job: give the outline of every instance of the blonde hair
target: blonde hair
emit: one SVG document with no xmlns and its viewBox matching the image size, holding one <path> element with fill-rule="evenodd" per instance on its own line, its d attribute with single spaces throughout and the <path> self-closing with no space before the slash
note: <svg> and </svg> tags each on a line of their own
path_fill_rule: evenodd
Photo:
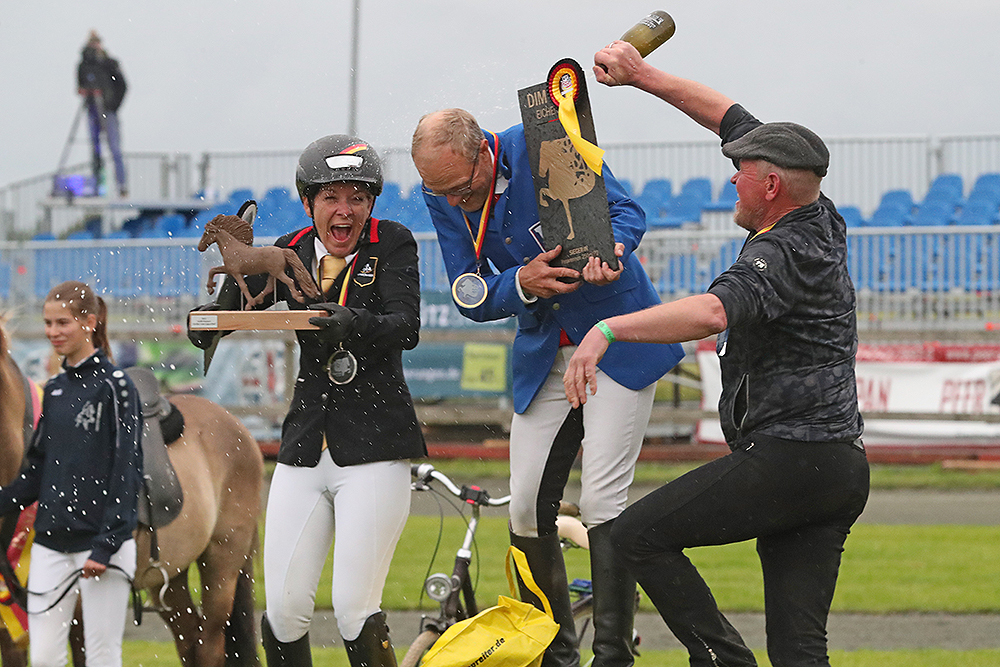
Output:
<svg viewBox="0 0 1000 667">
<path fill-rule="evenodd" d="M 85 318 L 92 314 L 96 316 L 96 325 L 91 335 L 91 341 L 95 348 L 101 349 L 109 359 L 113 359 L 107 334 L 107 308 L 103 299 L 95 294 L 88 284 L 78 281 L 66 281 L 52 288 L 46 297 L 45 302 L 60 302 L 78 318 Z"/>
</svg>

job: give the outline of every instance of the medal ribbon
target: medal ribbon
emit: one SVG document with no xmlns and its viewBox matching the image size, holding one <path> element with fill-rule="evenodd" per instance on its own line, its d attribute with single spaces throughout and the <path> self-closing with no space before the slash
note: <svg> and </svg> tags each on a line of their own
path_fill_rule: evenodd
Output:
<svg viewBox="0 0 1000 667">
<path fill-rule="evenodd" d="M 765 233 L 770 230 L 774 227 L 776 223 L 774 223 L 762 229 L 753 234 L 748 241 L 753 239 L 757 236 L 761 234 Z"/>
<path fill-rule="evenodd" d="M 358 257 L 360 253 L 356 253 L 354 258 L 345 274 L 342 284 L 338 300 L 338 304 L 344 306 L 346 303 L 350 277 L 352 276 Z"/>
<path fill-rule="evenodd" d="M 472 223 L 463 210 L 463 216 L 472 239 L 475 252 L 477 271 L 477 275 L 479 268 L 479 261 L 481 254 L 487 226 L 496 199 L 494 195 L 496 187 L 498 168 L 498 137 L 492 132 L 490 132 L 493 142 L 492 146 L 493 158 L 493 165 L 489 195 L 483 207 L 478 229 L 477 233 L 472 231 Z"/>
</svg>

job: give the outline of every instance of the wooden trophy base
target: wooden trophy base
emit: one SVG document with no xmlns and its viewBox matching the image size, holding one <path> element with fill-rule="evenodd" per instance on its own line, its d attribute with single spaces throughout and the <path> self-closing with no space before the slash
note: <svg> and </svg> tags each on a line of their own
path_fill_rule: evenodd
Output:
<svg viewBox="0 0 1000 667">
<path fill-rule="evenodd" d="M 189 313 L 189 329 L 203 331 L 219 330 L 223 331 L 246 330 L 317 330 L 319 327 L 309 323 L 308 318 L 324 315 L 324 311 L 316 310 L 254 311 L 221 311 L 197 311 Z"/>
</svg>

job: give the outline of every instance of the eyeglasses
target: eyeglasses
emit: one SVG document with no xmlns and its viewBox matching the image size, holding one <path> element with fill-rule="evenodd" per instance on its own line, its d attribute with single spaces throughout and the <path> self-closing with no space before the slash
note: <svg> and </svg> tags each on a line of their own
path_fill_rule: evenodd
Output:
<svg viewBox="0 0 1000 667">
<path fill-rule="evenodd" d="M 422 192 L 427 195 L 435 197 L 446 197 L 453 196 L 462 198 L 466 198 L 473 193 L 473 182 L 476 172 L 478 164 L 478 153 L 476 158 L 473 162 L 472 172 L 466 185 L 460 188 L 455 189 L 449 192 L 443 193 L 434 192 L 421 182 Z"/>
</svg>

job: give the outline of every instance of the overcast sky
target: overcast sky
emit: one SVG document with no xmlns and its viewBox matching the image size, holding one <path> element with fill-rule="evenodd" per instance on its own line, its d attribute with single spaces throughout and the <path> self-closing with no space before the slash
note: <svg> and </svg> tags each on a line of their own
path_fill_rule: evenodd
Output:
<svg viewBox="0 0 1000 667">
<path fill-rule="evenodd" d="M 516 90 L 542 81 L 555 60 L 570 56 L 589 68 L 594 53 L 654 8 L 669 11 L 677 23 L 676 35 L 649 58 L 654 65 L 720 89 L 763 120 L 796 120 L 826 137 L 997 134 L 1000 111 L 1000 5 L 996 0 L 847 0 L 820 2 L 809 0 L 687 0 L 673 3 L 627 0 L 520 0 L 455 2 L 442 0 L 362 0 L 358 134 L 379 148 L 407 146 L 416 121 L 424 112 L 448 106 L 468 107 L 485 126 L 498 130 L 519 122 Z M 89 29 L 98 29 L 110 54 L 120 60 L 130 88 L 120 113 L 125 151 L 185 152 L 300 149 L 317 137 L 347 129 L 352 0 L 169 0 L 105 0 L 93 3 L 39 0 L 5 3 L 0 13 L 0 185 L 55 170 L 79 102 L 75 87 L 75 68 Z M 710 138 L 710 134 L 661 102 L 632 89 L 609 89 L 595 83 L 590 75 L 591 97 L 599 143 Z M 75 144 L 71 161 L 86 161 L 86 143 Z"/>
</svg>

